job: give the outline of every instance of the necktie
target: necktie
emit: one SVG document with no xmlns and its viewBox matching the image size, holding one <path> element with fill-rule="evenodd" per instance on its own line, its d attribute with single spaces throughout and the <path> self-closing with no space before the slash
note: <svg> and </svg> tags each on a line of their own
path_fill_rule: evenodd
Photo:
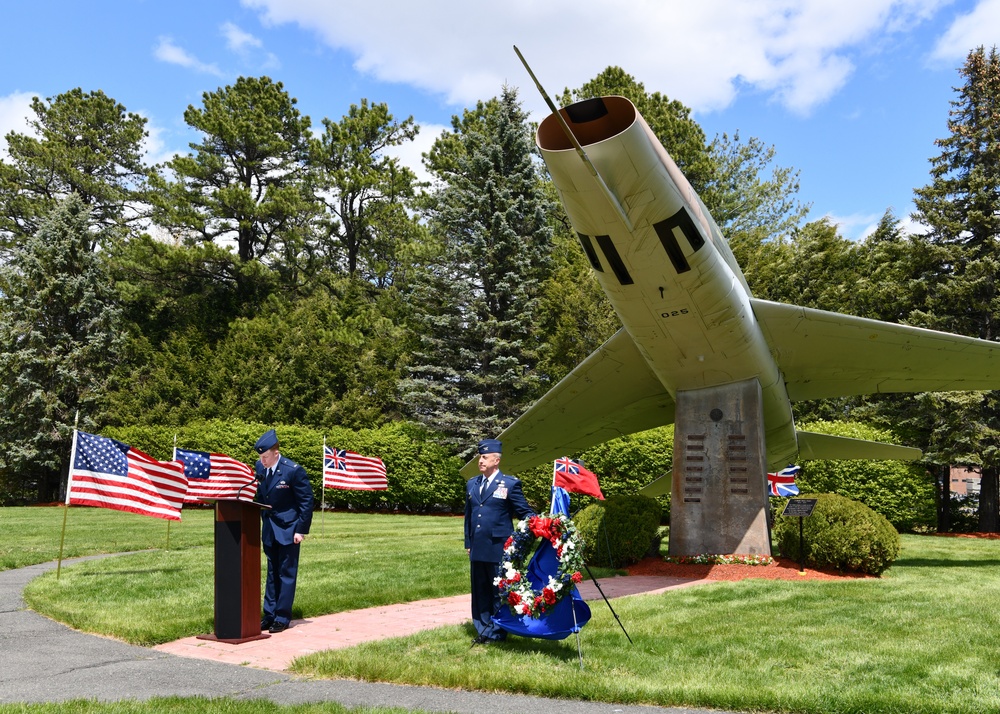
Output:
<svg viewBox="0 0 1000 714">
<path fill-rule="evenodd" d="M 489 478 L 484 475 L 482 477 L 480 488 L 480 494 L 482 495 L 487 487 L 489 482 Z"/>
</svg>

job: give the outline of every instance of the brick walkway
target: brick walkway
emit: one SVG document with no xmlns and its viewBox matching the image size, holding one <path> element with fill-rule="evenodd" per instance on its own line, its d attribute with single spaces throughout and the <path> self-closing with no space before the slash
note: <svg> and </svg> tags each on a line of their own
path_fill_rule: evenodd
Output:
<svg viewBox="0 0 1000 714">
<path fill-rule="evenodd" d="M 458 625 L 470 619 L 470 595 L 463 595 L 345 612 L 308 619 L 293 620 L 289 629 L 264 639 L 234 645 L 190 637 L 157 646 L 155 650 L 176 655 L 278 671 L 284 671 L 296 657 L 320 651 L 350 647 L 363 642 L 406 635 L 423 630 L 449 625 Z M 611 578 L 599 581 L 605 597 L 610 599 L 629 595 L 658 593 L 669 589 L 693 585 L 707 581 L 670 577 L 633 576 Z M 578 588 L 586 601 L 602 601 L 602 596 L 592 581 L 586 581 Z"/>
</svg>

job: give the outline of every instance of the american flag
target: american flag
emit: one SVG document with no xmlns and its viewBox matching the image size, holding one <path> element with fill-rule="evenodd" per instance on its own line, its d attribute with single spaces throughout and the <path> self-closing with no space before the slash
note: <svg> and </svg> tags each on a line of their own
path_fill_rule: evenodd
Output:
<svg viewBox="0 0 1000 714">
<path fill-rule="evenodd" d="M 225 454 L 179 449 L 175 449 L 175 459 L 184 462 L 184 472 L 188 479 L 188 489 L 185 502 L 196 502 L 202 499 L 229 499 L 254 500 L 258 485 L 251 468 L 243 463 Z"/>
<path fill-rule="evenodd" d="M 578 463 L 566 457 L 554 460 L 554 486 L 562 488 L 567 491 L 589 495 L 599 499 L 605 499 L 599 485 L 597 476 Z"/>
<path fill-rule="evenodd" d="M 799 490 L 795 483 L 795 479 L 802 467 L 791 465 L 790 466 L 776 473 L 768 473 L 767 476 L 769 491 L 770 495 L 782 497 L 794 496 L 799 494 Z"/>
<path fill-rule="evenodd" d="M 376 457 L 365 457 L 353 452 L 324 446 L 324 488 L 332 488 L 352 490 L 387 490 L 386 469 L 381 459 Z"/>
<path fill-rule="evenodd" d="M 182 463 L 176 461 L 161 462 L 119 441 L 78 431 L 75 435 L 73 448 L 74 456 L 67 488 L 67 505 L 95 506 L 171 520 L 180 520 L 187 484 Z"/>
</svg>

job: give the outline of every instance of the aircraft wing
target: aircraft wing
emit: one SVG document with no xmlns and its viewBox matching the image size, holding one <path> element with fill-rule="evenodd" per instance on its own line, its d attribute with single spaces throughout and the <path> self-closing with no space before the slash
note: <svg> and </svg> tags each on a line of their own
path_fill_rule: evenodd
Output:
<svg viewBox="0 0 1000 714">
<path fill-rule="evenodd" d="M 921 450 L 911 447 L 812 432 L 796 431 L 800 460 L 850 460 L 854 459 L 875 460 L 916 460 L 922 457 Z"/>
<path fill-rule="evenodd" d="M 916 393 L 928 391 L 963 391 L 1000 389 L 1000 343 L 803 307 L 755 299 L 751 299 L 753 310 L 776 362 L 784 376 L 789 397 L 793 401 L 877 393 Z"/>
<path fill-rule="evenodd" d="M 503 442 L 502 471 L 515 473 L 618 437 L 673 423 L 675 403 L 648 367 L 629 335 L 622 329 L 590 355 L 497 437 Z M 461 474 L 469 478 L 477 473 L 477 458 L 462 467 Z"/>
</svg>

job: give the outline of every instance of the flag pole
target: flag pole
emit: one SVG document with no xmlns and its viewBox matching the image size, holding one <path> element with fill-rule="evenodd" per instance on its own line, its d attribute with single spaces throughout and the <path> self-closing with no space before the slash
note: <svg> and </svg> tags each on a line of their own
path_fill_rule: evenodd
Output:
<svg viewBox="0 0 1000 714">
<path fill-rule="evenodd" d="M 63 555 L 64 544 L 71 490 L 73 468 L 75 461 L 79 413 L 78 409 L 75 414 L 72 444 L 66 491 L 66 499 L 64 505 L 64 513 L 60 543 L 59 554 L 57 562 L 57 580 L 59 579 L 61 570 L 61 563 Z"/>
<path fill-rule="evenodd" d="M 324 433 L 323 442 L 323 450 L 321 462 L 321 519 L 320 523 L 321 527 L 321 536 L 325 534 L 325 520 L 326 516 L 325 501 L 325 464 L 326 438 Z"/>
<path fill-rule="evenodd" d="M 171 521 L 167 519 L 166 551 L 170 551 L 170 539 Z M 177 460 L 176 454 L 177 446 L 177 435 L 175 432 L 173 439 L 173 449 L 171 458 L 172 462 Z"/>
</svg>

